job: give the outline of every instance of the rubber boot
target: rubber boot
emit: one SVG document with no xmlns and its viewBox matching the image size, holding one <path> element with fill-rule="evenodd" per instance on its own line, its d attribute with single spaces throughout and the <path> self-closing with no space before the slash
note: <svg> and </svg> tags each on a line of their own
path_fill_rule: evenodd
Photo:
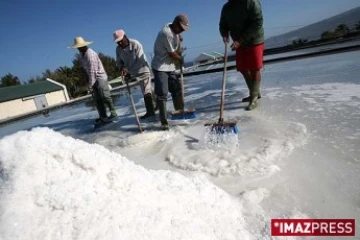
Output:
<svg viewBox="0 0 360 240">
<path fill-rule="evenodd" d="M 175 111 L 176 110 L 183 110 L 184 108 L 184 104 L 181 93 L 180 95 L 172 96 L 173 103 Z"/>
<path fill-rule="evenodd" d="M 96 103 L 96 108 L 98 112 L 99 116 L 99 118 L 95 119 L 95 123 L 97 124 L 101 124 L 105 123 L 109 121 L 109 118 L 107 117 L 106 110 L 104 103 L 100 100 L 97 100 Z"/>
<path fill-rule="evenodd" d="M 249 102 L 251 97 L 249 96 L 244 98 L 243 97 L 242 102 Z M 261 97 L 261 94 L 259 92 L 258 99 L 262 98 Z"/>
<path fill-rule="evenodd" d="M 147 94 L 144 96 L 144 100 L 146 109 L 146 114 L 140 117 L 140 119 L 145 119 L 149 117 L 155 116 L 155 113 L 153 104 L 153 100 L 151 94 Z"/>
<path fill-rule="evenodd" d="M 158 111 L 159 107 L 158 109 L 156 98 L 157 99 L 156 95 L 153 91 L 152 94 L 153 106 L 155 103 L 154 112 Z"/>
<path fill-rule="evenodd" d="M 98 111 L 100 119 L 104 119 L 107 118 L 106 109 L 103 103 L 99 98 L 97 101 L 96 99 L 96 107 Z"/>
<path fill-rule="evenodd" d="M 167 114 L 166 101 L 160 100 L 159 101 L 158 99 L 157 104 L 159 108 L 159 115 L 161 123 L 161 126 L 162 130 L 169 130 L 169 127 L 167 119 Z"/>
<path fill-rule="evenodd" d="M 247 87 L 248 87 L 249 91 L 249 93 L 252 85 L 253 80 L 252 82 L 252 80 L 247 80 L 245 79 Z M 244 98 L 243 97 L 242 102 L 249 102 L 251 98 L 250 96 Z M 259 100 L 261 97 L 261 95 L 259 91 L 258 98 Z"/>
<path fill-rule="evenodd" d="M 250 93 L 250 101 L 248 107 L 247 106 L 246 110 L 250 110 L 248 111 L 255 109 L 257 106 L 257 102 L 259 95 L 260 85 L 260 81 L 253 81 L 253 82 Z"/>
<path fill-rule="evenodd" d="M 243 97 L 242 102 L 249 102 L 251 97 L 249 96 L 244 98 Z M 261 94 L 259 92 L 258 99 L 262 98 L 261 97 Z"/>
<path fill-rule="evenodd" d="M 116 113 L 114 105 L 112 99 L 108 100 L 106 102 L 107 107 L 108 107 L 111 114 L 109 118 L 110 119 L 117 117 L 117 113 Z"/>
</svg>

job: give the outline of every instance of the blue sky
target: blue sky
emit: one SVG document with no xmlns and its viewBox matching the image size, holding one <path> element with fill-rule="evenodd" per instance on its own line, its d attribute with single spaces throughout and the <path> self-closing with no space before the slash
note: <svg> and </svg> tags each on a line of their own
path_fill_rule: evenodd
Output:
<svg viewBox="0 0 360 240">
<path fill-rule="evenodd" d="M 83 36 L 85 40 L 94 41 L 91 47 L 96 51 L 115 57 L 115 45 L 112 38 L 113 31 L 120 28 L 124 29 L 129 37 L 139 40 L 143 45 L 149 59 L 157 33 L 165 23 L 171 22 L 178 13 L 186 13 L 190 20 L 191 30 L 183 34 L 184 40 L 184 46 L 188 47 L 186 61 L 190 61 L 203 51 L 217 50 L 221 44 L 221 39 L 218 32 L 218 24 L 221 7 L 227 1 L 213 0 L 131 0 L 104 1 L 62 0 L 35 1 L 27 0 L 2 0 L 0 4 L 0 77 L 10 72 L 19 77 L 22 81 L 26 81 L 31 77 L 42 74 L 46 69 L 54 70 L 61 66 L 70 66 L 76 50 L 67 49 L 73 42 L 74 36 Z M 360 5 L 359 0 L 261 0 L 264 17 L 264 25 L 266 37 L 272 36 L 287 32 L 327 18 Z"/>
</svg>

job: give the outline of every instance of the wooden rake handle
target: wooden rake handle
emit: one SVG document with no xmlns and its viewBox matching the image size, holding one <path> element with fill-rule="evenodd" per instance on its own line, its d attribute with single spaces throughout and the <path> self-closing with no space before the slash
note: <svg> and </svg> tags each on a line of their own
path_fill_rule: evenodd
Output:
<svg viewBox="0 0 360 240">
<path fill-rule="evenodd" d="M 217 122 L 221 123 L 224 122 L 224 104 L 225 98 L 226 80 L 227 63 L 228 53 L 228 44 L 229 43 L 225 42 L 224 60 L 223 78 L 222 79 L 222 91 L 221 95 L 220 110 L 220 114 L 219 121 Z"/>
<path fill-rule="evenodd" d="M 124 75 L 122 75 L 122 77 L 126 84 L 129 95 L 130 100 L 133 110 L 136 120 L 138 127 L 140 133 L 144 133 L 143 132 L 139 119 L 136 109 L 134 101 L 132 95 L 128 81 Z"/>
<path fill-rule="evenodd" d="M 180 64 L 180 78 L 181 84 L 182 100 L 183 104 L 184 102 L 183 107 L 183 109 L 180 109 L 184 112 L 185 107 L 184 92 L 184 84 L 183 69 L 183 64 Z"/>
</svg>

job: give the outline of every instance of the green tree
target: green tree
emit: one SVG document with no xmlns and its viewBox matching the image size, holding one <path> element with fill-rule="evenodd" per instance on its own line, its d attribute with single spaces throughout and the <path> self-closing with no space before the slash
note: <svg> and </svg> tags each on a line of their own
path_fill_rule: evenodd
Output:
<svg viewBox="0 0 360 240">
<path fill-rule="evenodd" d="M 55 74 L 52 72 L 50 71 L 52 70 L 46 69 L 45 72 L 42 73 L 43 76 L 42 76 L 44 79 L 48 78 L 53 79 Z"/>
<path fill-rule="evenodd" d="M 335 33 L 338 33 L 339 35 L 343 35 L 347 34 L 350 30 L 347 25 L 343 24 L 340 25 L 339 24 L 335 30 Z"/>
<path fill-rule="evenodd" d="M 101 61 L 108 76 L 109 80 L 115 79 L 116 78 L 120 76 L 120 74 L 118 70 L 116 68 L 116 60 L 113 58 L 104 54 L 100 53 L 98 54 Z"/>
<path fill-rule="evenodd" d="M 72 61 L 73 65 L 72 69 L 73 69 L 75 79 L 73 80 L 75 81 L 77 86 L 80 87 L 85 87 L 87 86 L 88 78 L 86 71 L 84 69 L 81 64 L 80 59 L 80 55 L 77 53 Z"/>
<path fill-rule="evenodd" d="M 299 40 L 294 40 L 292 41 L 292 45 L 295 46 L 303 45 L 309 42 L 307 41 L 309 40 L 303 39 L 297 39 Z"/>
<path fill-rule="evenodd" d="M 26 82 L 30 83 L 34 83 L 37 82 L 44 81 L 47 79 L 42 76 L 35 76 L 37 77 L 32 77 Z"/>
<path fill-rule="evenodd" d="M 21 85 L 21 83 L 20 79 L 16 76 L 15 76 L 10 73 L 9 73 L 1 78 L 0 87 L 6 87 L 10 86 Z"/>
<path fill-rule="evenodd" d="M 77 89 L 76 78 L 73 69 L 66 66 L 63 66 L 56 69 L 53 75 L 53 80 L 54 80 L 61 83 L 65 85 L 71 97 L 75 97 L 76 94 L 75 93 Z"/>
<path fill-rule="evenodd" d="M 342 34 L 342 33 L 338 31 L 336 32 L 337 31 L 333 32 L 327 31 L 325 32 L 323 32 L 321 36 L 321 39 L 324 40 L 328 40 L 337 38 L 342 36 L 345 34 Z"/>
<path fill-rule="evenodd" d="M 74 97 L 82 96 L 87 94 L 88 89 L 87 88 L 88 78 L 87 74 L 85 70 L 82 66 L 80 61 L 80 57 L 79 53 L 77 53 L 72 61 L 73 65 L 72 69 L 73 71 L 74 83 L 73 87 Z"/>
<path fill-rule="evenodd" d="M 321 34 L 321 39 L 325 40 L 328 39 L 332 38 L 332 32 L 326 31 Z"/>
<path fill-rule="evenodd" d="M 360 31 L 360 21 L 355 25 L 355 29 L 358 31 Z"/>
</svg>

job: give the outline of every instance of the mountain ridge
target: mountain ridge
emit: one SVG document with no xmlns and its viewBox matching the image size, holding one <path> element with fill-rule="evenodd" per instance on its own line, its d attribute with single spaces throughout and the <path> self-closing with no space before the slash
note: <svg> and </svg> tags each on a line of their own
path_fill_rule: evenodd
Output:
<svg viewBox="0 0 360 240">
<path fill-rule="evenodd" d="M 328 31 L 334 31 L 337 26 L 341 24 L 346 24 L 350 29 L 354 28 L 355 24 L 360 22 L 360 6 L 355 8 L 354 8 L 347 11 L 326 19 L 317 22 L 295 30 L 282 34 L 265 39 L 265 44 L 266 48 L 274 48 L 284 46 L 291 44 L 293 40 L 304 39 L 311 41 L 312 40 L 320 39 L 323 32 Z"/>
</svg>

